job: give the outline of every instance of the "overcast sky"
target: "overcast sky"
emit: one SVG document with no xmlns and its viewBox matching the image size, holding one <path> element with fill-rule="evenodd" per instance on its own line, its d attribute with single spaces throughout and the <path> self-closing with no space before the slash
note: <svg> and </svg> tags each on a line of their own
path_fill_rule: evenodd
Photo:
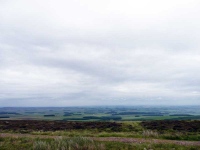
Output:
<svg viewBox="0 0 200 150">
<path fill-rule="evenodd" d="M 104 0 L 0 0 L 0 106 L 65 106 L 106 105 L 200 105 L 200 0 Z"/>
</svg>

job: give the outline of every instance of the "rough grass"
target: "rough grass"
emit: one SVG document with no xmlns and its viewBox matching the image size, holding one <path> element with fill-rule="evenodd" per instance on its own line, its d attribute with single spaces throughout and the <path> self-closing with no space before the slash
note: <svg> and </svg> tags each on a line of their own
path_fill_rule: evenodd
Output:
<svg viewBox="0 0 200 150">
<path fill-rule="evenodd" d="M 33 143 L 33 150 L 104 150 L 105 148 L 103 144 L 95 142 L 93 140 L 83 137 L 76 137 L 68 139 L 66 138 L 58 138 L 49 142 L 40 140 Z"/>
<path fill-rule="evenodd" d="M 195 120 L 193 121 L 177 121 L 179 120 L 171 121 L 167 121 L 161 120 L 163 121 L 149 121 L 141 122 L 141 126 L 146 130 L 145 136 L 146 134 L 148 137 L 148 134 L 154 137 L 165 139 L 178 140 L 198 141 L 200 141 L 200 121 Z M 153 135 L 155 133 L 157 133 L 157 136 L 154 136 Z"/>
<path fill-rule="evenodd" d="M 26 133 L 37 135 L 63 136 L 72 137 L 76 136 L 89 137 L 121 137 L 144 138 L 153 138 L 160 139 L 181 140 L 196 141 L 200 141 L 200 133 L 199 126 L 200 121 L 160 121 L 138 122 L 131 122 L 128 121 L 124 122 L 118 122 L 114 123 L 108 122 L 110 123 L 104 122 L 91 122 L 85 123 L 67 122 L 69 123 L 58 122 L 59 126 L 61 124 L 65 127 L 64 125 L 69 125 L 70 129 L 51 131 L 53 130 L 43 131 L 45 130 L 31 130 L 28 132 L 23 128 L 26 124 L 22 126 L 22 124 L 17 126 L 14 126 L 15 131 L 11 130 L 4 130 L 0 129 L 2 133 L 3 132 Z M 33 121 L 35 122 L 35 126 L 38 127 L 38 126 L 42 128 L 43 126 L 44 121 L 40 122 Z M 3 127 L 10 127 L 14 125 L 12 124 L 8 124 L 8 121 L 4 121 L 4 123 Z M 51 129 L 52 129 L 51 126 L 53 126 L 58 123 L 56 123 L 52 121 L 51 122 L 47 122 L 50 127 L 47 127 Z M 84 129 L 73 129 L 71 125 L 75 125 L 77 127 L 84 127 Z M 27 125 L 26 127 L 24 128 L 29 129 Z M 193 130 L 198 131 L 196 132 L 192 132 Z M 21 126 L 21 128 L 18 128 L 18 126 Z M 27 121 L 29 124 L 31 123 Z M 96 128 L 91 128 L 94 127 Z"/>
<path fill-rule="evenodd" d="M 129 143 L 112 142 L 104 142 L 106 149 L 107 150 L 199 150 L 200 148 L 200 146 L 186 146 L 171 144 L 158 144 L 144 143 L 140 144 L 142 143 L 131 143 L 133 144 Z"/>
<path fill-rule="evenodd" d="M 144 136 L 142 137 L 149 138 L 158 138 L 159 137 L 159 133 L 155 131 L 149 130 L 144 130 L 142 134 Z"/>
<path fill-rule="evenodd" d="M 98 142 L 82 137 L 73 137 L 75 138 L 66 139 L 62 138 L 52 139 L 40 139 L 34 138 L 36 139 L 26 138 L 0 138 L 0 150 L 68 150 L 69 148 L 72 150 L 199 150 L 200 146 L 189 146 L 170 144 L 162 144 L 156 143 L 158 144 L 152 143 L 132 143 L 112 142 Z"/>
</svg>

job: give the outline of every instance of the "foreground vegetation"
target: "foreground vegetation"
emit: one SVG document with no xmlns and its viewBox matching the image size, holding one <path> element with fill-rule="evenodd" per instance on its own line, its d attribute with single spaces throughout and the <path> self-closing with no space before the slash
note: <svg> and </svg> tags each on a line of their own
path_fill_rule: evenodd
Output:
<svg viewBox="0 0 200 150">
<path fill-rule="evenodd" d="M 0 120 L 0 132 L 5 133 L 25 133 L 37 135 L 61 136 L 74 137 L 74 136 L 93 137 L 121 137 L 144 138 L 167 139 L 174 140 L 181 140 L 196 141 L 200 141 L 200 121 L 156 121 L 134 122 L 77 122 L 55 121 L 47 121 L 25 120 Z"/>
<path fill-rule="evenodd" d="M 29 138 L 0 138 L 0 149 L 3 150 L 56 150 L 54 149 L 61 150 L 160 150 L 164 149 L 169 150 L 199 150 L 200 146 L 193 146 L 179 145 L 167 143 L 168 144 L 152 143 L 133 143 L 113 142 L 102 142 L 94 141 L 90 139 L 82 137 L 75 137 L 71 138 L 58 138 L 54 139 L 48 138 L 49 139 Z"/>
<path fill-rule="evenodd" d="M 0 150 L 52 150 L 56 149 L 61 150 L 103 150 L 116 150 L 114 149 L 123 150 L 151 150 L 171 149 L 174 150 L 200 150 L 200 144 L 187 144 L 187 142 L 181 141 L 181 145 L 174 142 L 167 142 L 163 139 L 177 140 L 198 141 L 200 140 L 200 121 L 159 121 L 137 122 L 77 122 L 55 121 L 47 121 L 9 120 L 2 120 L 0 123 L 0 130 L 1 134 L 0 139 Z M 155 142 L 155 138 L 161 140 L 161 142 Z M 3 132 L 4 133 L 10 134 L 10 136 L 4 136 Z M 97 140 L 101 138 L 106 138 L 102 141 Z M 135 142 L 131 142 L 131 138 L 137 138 L 133 140 Z M 153 139 L 154 142 L 148 141 Z M 114 140 L 118 136 L 117 140 Z M 115 137 L 114 139 L 110 137 Z M 21 136 L 24 135 L 25 137 Z"/>
</svg>

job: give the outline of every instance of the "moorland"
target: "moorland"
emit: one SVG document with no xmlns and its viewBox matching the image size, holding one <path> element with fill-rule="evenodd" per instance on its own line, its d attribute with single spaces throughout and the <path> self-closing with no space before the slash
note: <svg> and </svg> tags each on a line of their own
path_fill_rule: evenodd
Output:
<svg viewBox="0 0 200 150">
<path fill-rule="evenodd" d="M 125 150 L 132 149 L 145 150 L 150 149 L 156 150 L 160 149 L 187 150 L 200 150 L 200 106 L 121 106 L 103 106 L 101 107 L 23 107 L 4 107 L 0 108 L 0 149 L 4 150 L 27 149 L 38 150 L 47 149 L 51 150 L 56 149 L 64 150 L 65 149 L 83 149 L 97 149 L 101 150 L 108 149 L 113 149 Z"/>
</svg>

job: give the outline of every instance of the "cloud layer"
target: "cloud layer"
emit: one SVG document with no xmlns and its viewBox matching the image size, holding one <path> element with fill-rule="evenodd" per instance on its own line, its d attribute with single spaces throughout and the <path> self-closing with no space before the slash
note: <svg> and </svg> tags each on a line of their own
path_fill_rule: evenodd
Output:
<svg viewBox="0 0 200 150">
<path fill-rule="evenodd" d="M 167 1 L 153 0 L 152 1 L 144 0 L 139 1 L 89 0 L 82 1 L 78 0 L 71 1 L 61 0 L 56 1 L 52 0 L 35 1 L 17 0 L 0 0 L 0 102 L 1 106 L 41 106 L 106 105 L 193 105 L 200 105 L 200 16 L 200 2 L 197 0 L 171 0 Z"/>
</svg>

